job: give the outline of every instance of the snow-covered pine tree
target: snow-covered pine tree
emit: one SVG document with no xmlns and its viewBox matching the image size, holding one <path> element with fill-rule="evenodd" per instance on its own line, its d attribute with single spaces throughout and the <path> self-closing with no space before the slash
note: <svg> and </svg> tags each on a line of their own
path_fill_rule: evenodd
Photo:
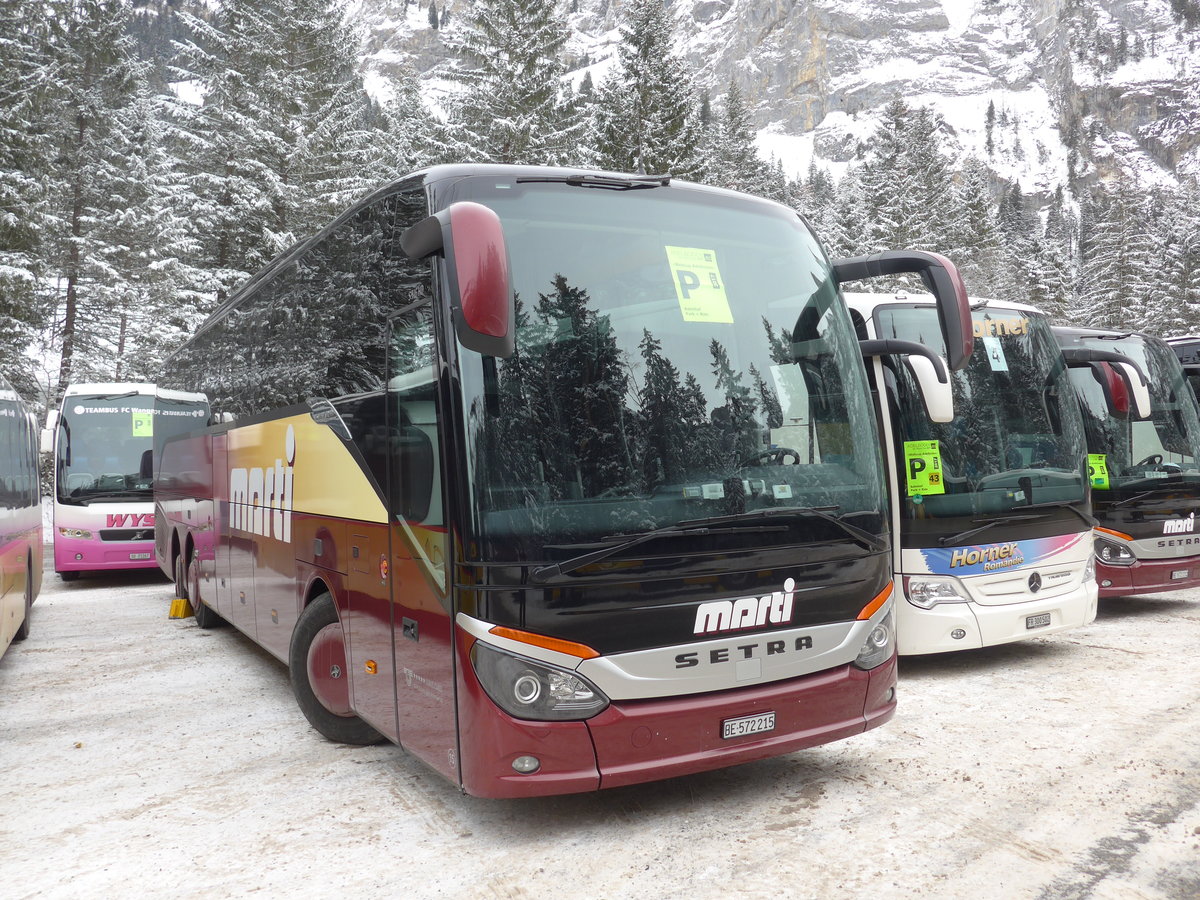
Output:
<svg viewBox="0 0 1200 900">
<path fill-rule="evenodd" d="M 180 16 L 192 30 L 191 39 L 178 45 L 181 55 L 172 77 L 200 91 L 201 104 L 175 103 L 175 114 L 186 139 L 186 161 L 195 202 L 190 215 L 199 226 L 203 264 L 214 273 L 221 296 L 295 240 L 317 229 L 352 198 L 383 179 L 363 162 L 369 156 L 371 107 L 356 69 L 358 41 L 345 23 L 343 6 L 333 0 L 226 0 L 212 23 L 193 16 Z"/>
<path fill-rule="evenodd" d="M 970 295 L 990 298 L 999 297 L 1005 274 L 1003 244 L 997 214 L 997 206 L 992 194 L 990 173 L 986 166 L 975 157 L 968 157 L 961 167 L 956 188 L 956 204 L 961 213 L 961 227 L 948 244 L 946 252 L 959 269 Z"/>
<path fill-rule="evenodd" d="M 206 274 L 192 266 L 196 244 L 192 225 L 184 216 L 186 186 L 170 151 L 164 127 L 162 97 L 153 96 L 144 82 L 132 102 L 118 112 L 113 124 L 112 153 L 125 164 L 112 186 L 111 201 L 114 213 L 105 224 L 103 235 L 110 248 L 107 258 L 116 292 L 96 326 L 94 342 L 100 358 L 91 362 L 91 369 L 109 379 L 155 381 L 163 358 L 211 312 L 212 294 L 207 288 Z"/>
<path fill-rule="evenodd" d="M 1149 194 L 1143 207 L 1149 214 L 1148 226 L 1153 258 L 1159 261 L 1157 268 L 1145 276 L 1144 328 L 1158 335 L 1167 336 L 1195 334 L 1200 326 L 1200 232 L 1200 218 L 1193 203 L 1199 199 L 1193 185 L 1187 183 L 1179 190 L 1159 189 Z"/>
<path fill-rule="evenodd" d="M 1098 192 L 1093 208 L 1094 220 L 1085 246 L 1079 283 L 1078 302 L 1072 309 L 1072 320 L 1081 324 L 1122 329 L 1141 329 L 1153 314 L 1147 306 L 1146 289 L 1147 273 L 1158 270 L 1159 262 L 1153 258 L 1153 244 L 1149 238 L 1143 207 L 1143 193 L 1132 181 L 1121 179 L 1106 191 Z"/>
<path fill-rule="evenodd" d="M 709 139 L 705 146 L 707 158 L 705 180 L 709 184 L 759 195 L 768 193 L 772 173 L 757 153 L 749 112 L 737 84 L 731 80 L 725 98 L 724 107 L 715 124 L 708 129 Z"/>
<path fill-rule="evenodd" d="M 113 198 L 128 163 L 114 149 L 114 124 L 136 94 L 144 67 L 133 60 L 133 41 L 125 34 L 127 7 L 120 0 L 62 0 L 53 6 L 59 30 L 51 52 L 55 73 L 54 92 L 48 96 L 55 114 L 47 120 L 47 135 L 54 149 L 48 174 L 48 202 L 53 222 L 43 249 L 55 275 L 56 331 L 61 352 L 56 392 L 61 392 L 75 377 L 76 356 L 103 365 L 96 357 L 98 328 L 123 291 L 120 274 L 112 259 L 120 250 L 111 243 L 112 228 L 122 211 L 115 208 Z"/>
<path fill-rule="evenodd" d="M 570 33 L 553 0 L 479 0 L 446 42 L 459 58 L 459 65 L 449 75 L 464 91 L 448 103 L 447 140 L 460 160 L 529 164 L 564 164 L 580 162 L 579 152 L 584 130 L 578 110 L 561 82 L 565 70 L 561 55 Z"/>
<path fill-rule="evenodd" d="M 610 170 L 664 174 L 693 178 L 702 177 L 701 136 L 698 104 L 691 86 L 693 78 L 673 48 L 669 18 L 661 0 L 632 0 L 626 11 L 626 22 L 622 27 L 617 66 L 599 88 L 594 116 L 597 149 L 601 166 Z"/>
<path fill-rule="evenodd" d="M 44 273 L 42 247 L 48 228 L 43 200 L 46 183 L 46 166 L 51 154 L 46 138 L 46 119 L 55 108 L 47 100 L 51 32 L 54 24 L 46 5 L 25 0 L 0 0 L 0 20 L 6 24 L 0 31 L 0 125 L 0 373 L 29 400 L 34 398 L 37 387 L 25 352 L 44 323 L 47 310 L 37 286 Z"/>
</svg>

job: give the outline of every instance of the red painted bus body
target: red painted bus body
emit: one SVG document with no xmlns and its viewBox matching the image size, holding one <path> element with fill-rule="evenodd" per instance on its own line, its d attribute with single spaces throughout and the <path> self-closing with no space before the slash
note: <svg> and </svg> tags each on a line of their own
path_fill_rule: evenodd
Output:
<svg viewBox="0 0 1200 900">
<path fill-rule="evenodd" d="M 828 259 L 795 213 L 762 200 L 645 177 L 501 166 L 454 166 L 428 169 L 365 199 L 313 238 L 274 262 L 227 301 L 169 364 L 163 378 L 205 390 L 217 424 L 167 443 L 156 482 L 156 553 L 207 628 L 226 621 L 287 664 L 300 708 L 322 735 L 348 743 L 393 740 L 468 793 L 491 798 L 587 791 L 692 773 L 811 747 L 879 726 L 894 714 L 896 667 L 883 477 L 861 356 Z M 927 254 L 888 263 L 942 269 L 944 261 Z"/>
</svg>

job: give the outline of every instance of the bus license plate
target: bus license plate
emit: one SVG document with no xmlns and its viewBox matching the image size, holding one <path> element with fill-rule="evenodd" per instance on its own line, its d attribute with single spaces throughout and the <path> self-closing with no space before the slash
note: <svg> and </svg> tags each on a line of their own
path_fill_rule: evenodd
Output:
<svg viewBox="0 0 1200 900">
<path fill-rule="evenodd" d="M 766 713 L 726 720 L 722 720 L 722 738 L 727 739 L 745 736 L 774 730 L 776 715 L 774 711 Z"/>
<path fill-rule="evenodd" d="M 1026 628 L 1031 629 L 1046 626 L 1051 624 L 1051 614 L 1049 613 L 1026 617 Z"/>
<path fill-rule="evenodd" d="M 142 553 L 133 553 L 129 554 L 129 560 L 147 560 L 151 558 L 151 554 L 148 552 L 144 552 Z"/>
<path fill-rule="evenodd" d="M 1183 570 L 1175 570 L 1171 572 L 1171 580 L 1182 580 L 1187 578 L 1189 574 L 1189 570 L 1185 569 Z"/>
</svg>

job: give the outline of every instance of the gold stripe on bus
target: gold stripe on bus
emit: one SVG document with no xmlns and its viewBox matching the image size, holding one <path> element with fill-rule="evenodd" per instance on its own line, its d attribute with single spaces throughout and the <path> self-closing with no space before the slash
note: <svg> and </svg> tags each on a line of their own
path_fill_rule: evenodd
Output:
<svg viewBox="0 0 1200 900">
<path fill-rule="evenodd" d="M 247 482 L 253 496 L 254 486 L 265 485 L 259 492 L 260 502 L 251 496 L 249 505 L 266 507 L 268 514 L 284 505 L 292 512 L 386 524 L 388 517 L 384 504 L 366 475 L 341 440 L 328 426 L 316 423 L 307 413 L 296 416 L 235 428 L 229 432 L 227 446 L 230 484 Z M 234 500 L 232 487 L 229 499 Z"/>
</svg>

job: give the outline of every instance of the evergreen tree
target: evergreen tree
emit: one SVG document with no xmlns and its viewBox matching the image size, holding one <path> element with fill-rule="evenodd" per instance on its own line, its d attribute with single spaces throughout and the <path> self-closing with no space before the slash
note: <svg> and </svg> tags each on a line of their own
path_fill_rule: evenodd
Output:
<svg viewBox="0 0 1200 900">
<path fill-rule="evenodd" d="M 356 73 L 358 41 L 343 23 L 341 5 L 331 0 L 226 0 L 212 24 L 194 16 L 183 16 L 194 36 L 182 46 L 176 78 L 200 85 L 205 99 L 200 107 L 177 103 L 175 111 L 186 146 L 193 206 L 189 215 L 199 226 L 203 264 L 213 272 L 220 296 L 294 241 L 323 225 L 348 199 L 381 180 L 379 173 L 362 168 L 375 137 L 370 124 L 372 109 Z"/>
<path fill-rule="evenodd" d="M 1145 327 L 1145 320 L 1153 315 L 1147 304 L 1146 289 L 1147 273 L 1157 270 L 1141 204 L 1141 193 L 1131 182 L 1122 179 L 1111 190 L 1097 195 L 1095 205 L 1095 219 L 1085 246 L 1080 280 L 1079 301 L 1073 310 L 1073 321 L 1098 327 L 1129 329 Z"/>
<path fill-rule="evenodd" d="M 466 89 L 449 106 L 448 141 L 456 146 L 459 158 L 503 163 L 558 164 L 577 162 L 584 129 L 578 111 L 562 84 L 564 70 L 561 55 L 569 34 L 553 0 L 482 0 L 473 7 L 466 22 L 447 43 L 462 61 L 451 77 Z"/>
<path fill-rule="evenodd" d="M 749 114 L 737 84 L 731 81 L 726 95 L 724 109 L 714 129 L 710 126 L 711 137 L 708 147 L 706 181 L 713 185 L 760 195 L 766 194 L 771 173 L 757 154 Z"/>
<path fill-rule="evenodd" d="M 627 9 L 627 23 L 621 27 L 622 42 L 618 50 L 618 66 L 599 88 L 595 113 L 596 139 L 600 165 L 606 169 L 696 178 L 703 174 L 699 112 L 691 87 L 691 75 L 672 48 L 669 19 L 661 0 L 634 0 Z"/>
<path fill-rule="evenodd" d="M 0 18 L 6 25 L 0 32 L 0 133 L 0 372 L 25 398 L 33 398 L 36 387 L 28 360 L 23 354 L 46 319 L 45 296 L 38 288 L 45 273 L 43 249 L 50 226 L 44 202 L 47 177 L 46 166 L 52 155 L 47 136 L 49 121 L 56 107 L 51 100 L 52 87 L 48 78 L 52 34 L 55 24 L 46 5 L 25 0 L 0 0 Z"/>
<path fill-rule="evenodd" d="M 957 265 L 970 294 L 985 297 L 997 297 L 1007 292 L 1003 287 L 1005 275 L 1002 237 L 997 216 L 997 207 L 991 191 L 990 174 L 985 165 L 975 157 L 969 157 L 963 164 L 957 188 L 957 202 L 962 215 L 960 228 L 947 248 L 947 254 Z"/>
<path fill-rule="evenodd" d="M 51 98 L 55 112 L 47 123 L 47 135 L 53 150 L 48 176 L 48 200 L 53 226 L 47 236 L 45 254 L 56 275 L 56 330 L 60 351 L 57 392 L 63 390 L 75 377 L 76 356 L 95 356 L 102 324 L 123 290 L 113 255 L 119 250 L 109 241 L 123 211 L 114 206 L 113 197 L 119 195 L 127 161 L 116 152 L 114 124 L 135 96 L 144 67 L 133 60 L 131 39 L 125 34 L 127 9 L 120 0 L 75 0 L 55 8 L 59 32 L 51 53 L 57 81 Z"/>
</svg>

